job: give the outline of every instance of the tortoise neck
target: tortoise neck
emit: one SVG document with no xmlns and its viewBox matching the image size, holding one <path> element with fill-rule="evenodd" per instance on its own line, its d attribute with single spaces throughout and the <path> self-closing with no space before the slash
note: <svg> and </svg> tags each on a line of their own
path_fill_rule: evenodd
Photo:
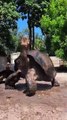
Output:
<svg viewBox="0 0 67 120">
<path fill-rule="evenodd" d="M 27 57 L 28 49 L 26 47 L 22 47 L 21 52 L 21 56 Z"/>
</svg>

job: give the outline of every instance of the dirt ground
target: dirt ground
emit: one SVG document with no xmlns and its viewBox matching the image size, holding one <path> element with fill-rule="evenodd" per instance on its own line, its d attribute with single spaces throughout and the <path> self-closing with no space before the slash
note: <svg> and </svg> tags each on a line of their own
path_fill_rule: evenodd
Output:
<svg viewBox="0 0 67 120">
<path fill-rule="evenodd" d="M 37 91 L 35 95 L 30 97 L 26 96 L 25 92 L 24 94 L 25 84 L 25 80 L 20 80 L 16 85 L 16 89 L 14 90 L 5 90 L 5 88 L 4 84 L 0 84 L 0 120 L 67 120 L 67 73 L 63 73 L 64 72 L 60 73 L 57 73 L 56 79 L 57 79 L 60 84 L 60 86 L 58 87 L 54 87 L 52 88 L 50 83 L 43 82 L 41 81 L 42 82 L 37 82 Z"/>
</svg>

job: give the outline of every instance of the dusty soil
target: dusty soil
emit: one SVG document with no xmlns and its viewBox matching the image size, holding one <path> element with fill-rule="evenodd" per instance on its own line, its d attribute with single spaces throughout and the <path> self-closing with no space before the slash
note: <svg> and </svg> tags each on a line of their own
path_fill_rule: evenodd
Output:
<svg viewBox="0 0 67 120">
<path fill-rule="evenodd" d="M 56 78 L 60 84 L 60 87 L 54 87 L 52 88 L 50 83 L 41 82 L 37 82 L 37 91 L 35 95 L 30 97 L 26 96 L 25 92 L 24 94 L 25 84 L 25 80 L 20 80 L 16 85 L 16 89 L 14 90 L 5 90 L 5 88 L 4 84 L 0 84 L 0 120 L 67 120 L 67 73 L 58 73 L 56 77 Z"/>
</svg>

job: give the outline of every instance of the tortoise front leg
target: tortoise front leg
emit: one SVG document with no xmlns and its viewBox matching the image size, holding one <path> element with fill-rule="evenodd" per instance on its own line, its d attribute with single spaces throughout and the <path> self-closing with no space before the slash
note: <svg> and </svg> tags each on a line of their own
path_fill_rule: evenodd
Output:
<svg viewBox="0 0 67 120">
<path fill-rule="evenodd" d="M 18 82 L 19 78 L 20 80 L 21 70 L 18 70 L 14 73 L 13 73 L 6 78 L 5 83 L 5 89 L 10 89 L 15 88 L 15 83 Z"/>
<path fill-rule="evenodd" d="M 4 82 L 3 81 L 3 77 L 4 78 L 2 74 L 0 77 L 0 83 Z"/>
</svg>

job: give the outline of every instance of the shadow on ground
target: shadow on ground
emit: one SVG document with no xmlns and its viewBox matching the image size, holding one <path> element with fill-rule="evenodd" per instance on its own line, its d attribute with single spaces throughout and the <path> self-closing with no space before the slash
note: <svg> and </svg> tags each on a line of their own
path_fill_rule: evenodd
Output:
<svg viewBox="0 0 67 120">
<path fill-rule="evenodd" d="M 63 66 L 59 66 L 61 67 L 55 67 L 56 71 L 59 72 L 65 72 L 66 74 L 67 71 L 67 67 Z"/>
<path fill-rule="evenodd" d="M 48 90 L 52 88 L 53 87 L 49 84 L 36 83 L 37 85 L 37 90 L 41 91 L 42 90 Z M 24 83 L 25 84 L 21 83 L 17 83 L 19 84 L 16 84 L 16 88 L 17 90 L 22 91 L 23 89 L 23 92 L 26 88 L 26 84 Z"/>
</svg>

